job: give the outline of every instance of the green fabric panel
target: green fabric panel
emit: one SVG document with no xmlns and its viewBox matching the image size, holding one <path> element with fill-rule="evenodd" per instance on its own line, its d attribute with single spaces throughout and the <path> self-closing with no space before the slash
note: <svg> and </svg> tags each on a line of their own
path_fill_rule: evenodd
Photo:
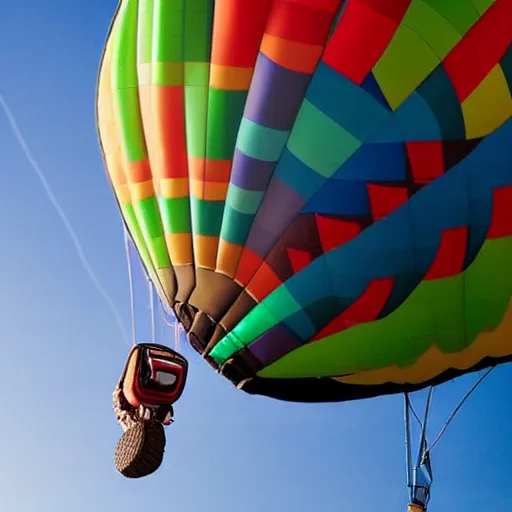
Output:
<svg viewBox="0 0 512 512">
<path fill-rule="evenodd" d="M 285 286 L 281 286 L 273 291 L 268 297 L 240 321 L 236 327 L 220 342 L 215 346 L 210 355 L 215 360 L 220 363 L 224 361 L 233 354 L 232 350 L 235 346 L 239 347 L 236 350 L 248 345 L 251 341 L 256 339 L 284 319 L 301 310 L 302 307 L 289 292 Z M 275 313 L 279 313 L 278 317 Z"/>
<path fill-rule="evenodd" d="M 169 267 L 171 264 L 166 245 L 157 199 L 153 197 L 139 201 L 134 204 L 134 209 L 137 215 L 150 254 L 155 267 L 160 268 Z"/>
<path fill-rule="evenodd" d="M 162 216 L 164 231 L 172 234 L 191 233 L 190 205 L 190 201 L 189 197 L 171 198 L 165 198 L 159 197 L 159 204 Z"/>
<path fill-rule="evenodd" d="M 145 266 L 149 269 L 153 267 L 153 264 L 145 240 L 132 204 L 128 204 L 121 208 L 122 215 L 125 220 L 134 242 Z"/>
<path fill-rule="evenodd" d="M 293 129 L 290 135 L 287 145 L 288 149 L 301 161 L 319 174 L 326 178 L 332 176 L 355 152 L 361 146 L 361 142 L 331 119 L 308 101 L 304 100 Z"/>
<path fill-rule="evenodd" d="M 497 1 L 495 0 L 471 0 L 473 5 L 478 11 L 480 15 L 483 15 L 488 9 L 491 6 Z"/>
<path fill-rule="evenodd" d="M 204 158 L 206 154 L 206 132 L 207 120 L 208 98 L 208 87 L 192 86 L 185 86 L 185 93 L 186 130 L 187 144 L 187 151 L 189 156 L 200 158 Z"/>
<path fill-rule="evenodd" d="M 464 318 L 465 310 L 465 282 L 467 278 L 465 274 L 461 274 L 450 279 L 442 279 L 437 281 L 435 292 L 439 298 L 428 306 L 431 314 L 431 320 L 436 332 L 437 338 L 436 343 L 442 352 L 447 353 L 455 353 L 465 348 L 466 342 L 465 322 Z"/>
<path fill-rule="evenodd" d="M 206 151 L 207 126 L 209 121 L 208 112 L 208 92 L 210 69 L 211 44 L 213 24 L 213 0 L 185 0 L 184 39 L 184 50 L 185 72 L 184 78 L 185 90 L 185 115 L 187 146 L 187 155 L 198 158 L 205 158 Z"/>
<path fill-rule="evenodd" d="M 425 79 L 436 67 L 441 61 L 428 44 L 415 32 L 404 25 L 400 25 L 394 35 L 387 48 L 373 69 L 374 76 L 389 104 L 394 109 L 401 105 L 404 101 Z"/>
<path fill-rule="evenodd" d="M 191 205 L 193 229 L 195 235 L 215 236 L 219 235 L 221 225 L 224 206 L 224 202 L 212 201 L 208 201 L 196 198 L 195 196 L 191 196 Z"/>
<path fill-rule="evenodd" d="M 118 111 L 120 120 L 119 124 L 121 137 L 124 143 L 124 147 L 126 152 L 126 156 L 129 162 L 136 162 L 144 160 L 147 156 L 147 152 L 140 113 L 139 106 L 138 88 L 119 89 L 114 93 L 118 104 Z"/>
<path fill-rule="evenodd" d="M 229 187 L 229 191 L 225 203 L 238 212 L 248 214 L 255 214 L 257 211 L 260 205 L 264 195 L 263 191 L 244 190 L 231 183 Z"/>
<path fill-rule="evenodd" d="M 277 324 L 277 320 L 269 309 L 262 304 L 258 309 L 258 316 L 257 321 L 252 321 L 249 316 L 244 317 L 239 323 L 237 327 L 252 339 L 256 339 Z M 209 355 L 220 364 L 226 361 L 229 357 L 247 345 L 246 342 L 238 337 L 238 330 L 234 329 L 224 337 L 220 343 L 216 345 Z"/>
<path fill-rule="evenodd" d="M 254 215 L 241 213 L 230 207 L 228 203 L 225 204 L 224 215 L 221 231 L 221 238 L 227 242 L 243 246 L 245 243 L 254 219 Z M 229 219 L 229 222 L 226 222 L 225 219 Z M 230 187 L 234 185 L 231 184 Z"/>
<path fill-rule="evenodd" d="M 187 152 L 189 156 L 200 158 L 204 158 L 206 154 L 206 134 L 208 102 L 209 65 L 206 63 L 185 63 L 185 114 L 186 112 L 185 124 L 187 144 Z"/>
<path fill-rule="evenodd" d="M 279 130 L 260 125 L 244 117 L 241 121 L 237 138 L 237 147 L 242 153 L 255 159 L 270 162 L 277 162 L 281 154 L 289 136 L 289 131 Z"/>
<path fill-rule="evenodd" d="M 184 0 L 155 0 L 155 13 L 153 39 L 153 56 L 152 60 L 155 62 L 183 62 L 184 46 L 184 20 L 185 16 L 184 7 Z"/>
<path fill-rule="evenodd" d="M 423 1 L 431 7 L 442 16 L 458 31 L 460 35 L 464 35 L 469 29 L 479 18 L 479 14 L 475 8 L 474 0 L 453 0 L 449 1 L 443 0 L 425 0 Z"/>
<path fill-rule="evenodd" d="M 297 349 L 261 371 L 258 375 L 265 377 L 289 378 L 300 376 L 330 376 L 367 370 L 380 369 L 395 364 L 403 368 L 413 363 L 435 343 L 443 352 L 457 352 L 473 342 L 484 330 L 498 328 L 512 296 L 512 272 L 510 268 L 510 256 L 512 252 L 512 237 L 487 240 L 476 260 L 466 271 L 465 276 L 461 275 L 439 280 L 422 282 L 405 303 L 384 319 L 358 326 Z M 218 355 L 221 362 L 231 356 L 218 345 Z M 453 339 L 448 340 L 449 336 L 454 334 L 454 328 L 459 331 Z M 464 328 L 466 337 L 459 330 Z M 448 312 L 442 310 L 448 307 Z"/>
<path fill-rule="evenodd" d="M 182 86 L 184 83 L 184 67 L 183 63 L 179 62 L 172 63 L 168 62 L 154 62 L 152 65 L 152 84 L 159 86 Z"/>
<path fill-rule="evenodd" d="M 155 265 L 158 269 L 171 267 L 171 263 L 167 247 L 166 241 L 164 236 L 160 236 L 151 240 L 150 250 L 153 258 L 155 262 Z"/>
<path fill-rule="evenodd" d="M 134 208 L 141 221 L 141 226 L 146 236 L 146 237 L 153 238 L 163 236 L 163 230 L 156 198 L 153 195 L 152 197 L 139 201 L 134 204 Z"/>
<path fill-rule="evenodd" d="M 444 17 L 422 0 L 413 1 L 404 18 L 403 23 L 424 39 L 441 60 L 445 57 L 461 38 L 461 36 L 455 28 Z"/>
<path fill-rule="evenodd" d="M 208 63 L 194 62 L 186 62 L 185 65 L 185 71 L 184 82 L 186 86 L 199 86 L 208 87 L 209 81 L 209 74 L 210 68 Z"/>
<path fill-rule="evenodd" d="M 139 106 L 137 69 L 137 34 L 138 6 L 136 0 L 127 0 L 119 11 L 117 25 L 113 35 L 112 71 L 113 75 L 113 94 L 118 108 L 120 132 L 123 147 L 128 161 L 135 162 L 145 159 L 147 155 Z"/>
<path fill-rule="evenodd" d="M 219 160 L 231 160 L 233 157 L 238 130 L 242 117 L 247 95 L 247 91 L 239 91 L 221 90 L 210 87 L 209 93 L 207 136 L 207 144 L 206 157 L 210 159 Z"/>
<path fill-rule="evenodd" d="M 184 30 L 184 43 L 185 47 L 184 60 L 187 62 L 209 62 L 210 60 L 213 23 L 213 0 L 186 0 L 186 8 Z"/>
<path fill-rule="evenodd" d="M 264 299 L 264 303 L 269 310 L 273 312 L 277 322 L 291 316 L 295 313 L 303 309 L 302 305 L 298 303 L 292 294 L 288 290 L 285 285 L 279 287 L 273 291 L 274 292 Z M 278 317 L 274 314 L 279 313 Z"/>
</svg>

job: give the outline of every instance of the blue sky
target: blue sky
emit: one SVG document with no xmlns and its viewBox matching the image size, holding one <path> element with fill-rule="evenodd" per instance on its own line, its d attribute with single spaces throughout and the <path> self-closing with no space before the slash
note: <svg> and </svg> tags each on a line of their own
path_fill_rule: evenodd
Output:
<svg viewBox="0 0 512 512">
<path fill-rule="evenodd" d="M 0 430 L 0 510 L 8 512 L 102 512 L 152 510 L 188 512 L 296 512 L 309 511 L 394 512 L 405 509 L 405 491 L 402 398 L 397 396 L 344 404 L 305 405 L 283 403 L 240 393 L 213 372 L 190 348 L 183 348 L 191 363 L 188 387 L 176 407 L 176 423 L 169 428 L 166 460 L 157 475 L 138 481 L 125 480 L 115 472 L 112 461 L 114 449 L 121 432 L 111 411 L 110 396 L 128 351 L 112 313 L 91 282 L 62 223 L 11 132 L 6 117 L 0 111 L 0 347 L 0 408 L 2 415 Z M 121 224 L 104 172 L 96 136 L 94 108 L 97 68 L 116 0 L 90 0 L 86 2 L 27 0 L 7 3 L 3 9 L 0 35 L 1 93 L 8 102 L 33 153 L 77 233 L 89 261 L 129 327 L 128 285 Z M 435 481 L 430 511 L 449 512 L 506 510 L 512 498 L 507 454 L 512 452 L 511 367 L 499 368 L 470 401 L 434 452 Z M 443 385 L 437 392 L 432 423 L 434 432 L 476 376 Z"/>
</svg>

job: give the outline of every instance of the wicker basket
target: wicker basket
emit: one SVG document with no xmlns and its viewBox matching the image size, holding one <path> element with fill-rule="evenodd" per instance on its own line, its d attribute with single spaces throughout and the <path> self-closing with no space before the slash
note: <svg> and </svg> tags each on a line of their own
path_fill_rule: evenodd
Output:
<svg viewBox="0 0 512 512">
<path fill-rule="evenodd" d="M 128 478 L 140 478 L 148 475 L 156 471 L 160 466 L 162 462 L 164 454 L 166 442 L 164 428 L 161 423 L 153 420 L 148 421 L 138 421 L 123 434 L 117 445 L 115 456 L 115 465 L 117 470 L 123 475 Z"/>
</svg>

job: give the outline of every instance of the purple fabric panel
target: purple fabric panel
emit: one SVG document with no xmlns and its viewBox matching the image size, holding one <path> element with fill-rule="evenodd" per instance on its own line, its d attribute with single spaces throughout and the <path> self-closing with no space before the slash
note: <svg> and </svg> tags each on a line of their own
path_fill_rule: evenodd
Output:
<svg viewBox="0 0 512 512">
<path fill-rule="evenodd" d="M 244 190 L 263 191 L 267 188 L 269 182 L 276 164 L 273 162 L 268 162 L 257 160 L 248 156 L 236 149 L 234 156 L 232 168 L 231 183 Z"/>
<path fill-rule="evenodd" d="M 264 228 L 278 237 L 282 235 L 287 227 L 306 204 L 306 200 L 297 192 L 278 179 L 273 179 L 260 207 L 255 220 Z"/>
<path fill-rule="evenodd" d="M 248 347 L 250 351 L 264 366 L 268 366 L 296 348 L 302 346 L 302 342 L 287 330 L 278 325 L 265 333 L 257 339 Z"/>
<path fill-rule="evenodd" d="M 288 70 L 275 63 L 260 52 L 255 68 L 244 112 L 244 117 L 256 123 L 268 127 L 288 131 L 292 129 L 297 114 L 311 79 L 311 75 Z"/>
<path fill-rule="evenodd" d="M 304 198 L 277 178 L 274 178 L 271 183 L 258 211 L 246 245 L 251 250 L 262 257 L 266 256 L 275 243 L 306 204 Z"/>
<path fill-rule="evenodd" d="M 251 230 L 246 243 L 246 247 L 261 257 L 265 257 L 270 251 L 274 245 L 276 237 L 271 233 L 267 231 L 258 224 L 257 223 L 253 223 Z"/>
</svg>

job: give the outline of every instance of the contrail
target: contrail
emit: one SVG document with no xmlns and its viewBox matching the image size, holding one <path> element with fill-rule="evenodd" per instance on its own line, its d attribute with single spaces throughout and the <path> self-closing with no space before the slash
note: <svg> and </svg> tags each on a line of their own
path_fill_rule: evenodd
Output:
<svg viewBox="0 0 512 512">
<path fill-rule="evenodd" d="M 77 235 L 73 227 L 55 196 L 39 165 L 33 156 L 18 126 L 17 122 L 2 94 L 0 92 L 0 103 L 9 122 L 11 128 L 25 156 L 42 184 L 48 198 L 54 207 L 62 221 L 75 247 L 82 265 L 97 290 L 108 304 L 116 320 L 124 338 L 125 342 L 129 344 L 129 338 L 121 316 L 115 304 L 103 286 L 93 270 L 84 252 Z"/>
</svg>

